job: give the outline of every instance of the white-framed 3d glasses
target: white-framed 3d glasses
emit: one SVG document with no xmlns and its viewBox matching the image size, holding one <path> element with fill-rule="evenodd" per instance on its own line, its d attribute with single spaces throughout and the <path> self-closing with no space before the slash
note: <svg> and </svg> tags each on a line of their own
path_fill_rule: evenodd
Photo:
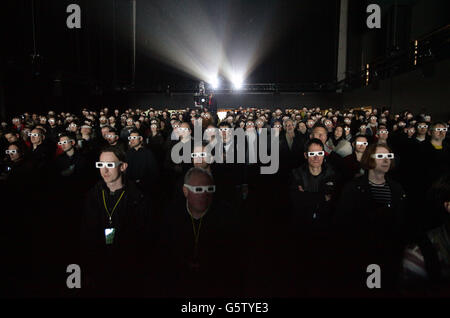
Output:
<svg viewBox="0 0 450 318">
<path fill-rule="evenodd" d="M 189 128 L 183 127 L 179 127 L 178 130 L 180 132 L 185 132 L 189 131 Z"/>
<path fill-rule="evenodd" d="M 58 145 L 64 145 L 72 142 L 74 140 L 66 140 L 58 142 Z"/>
<path fill-rule="evenodd" d="M 118 135 L 113 135 L 110 134 L 106 135 L 106 138 L 114 138 Z"/>
<path fill-rule="evenodd" d="M 219 131 L 223 132 L 227 132 L 231 130 L 231 128 L 230 128 L 224 127 L 226 128 L 219 128 Z"/>
<path fill-rule="evenodd" d="M 119 166 L 122 162 L 118 161 L 120 162 L 96 162 L 96 168 L 115 168 Z"/>
<path fill-rule="evenodd" d="M 321 157 L 325 155 L 325 152 L 323 151 L 318 151 L 314 152 L 308 152 L 308 157 L 318 156 Z"/>
<path fill-rule="evenodd" d="M 357 140 L 356 145 L 361 146 L 362 145 L 367 146 L 368 144 L 368 142 L 364 142 L 358 141 Z"/>
<path fill-rule="evenodd" d="M 390 133 L 386 130 L 381 130 L 377 133 L 382 134 L 387 134 Z"/>
<path fill-rule="evenodd" d="M 378 159 L 394 159 L 394 153 L 378 153 L 371 155 L 371 158 Z"/>
<path fill-rule="evenodd" d="M 195 153 L 191 153 L 191 158 L 205 158 L 207 157 L 207 153 L 205 152 L 193 152 Z"/>
<path fill-rule="evenodd" d="M 5 153 L 8 154 L 16 154 L 17 152 L 17 150 L 6 150 Z"/>
<path fill-rule="evenodd" d="M 418 125 L 417 127 L 420 129 L 424 129 L 428 128 L 428 125 Z"/>
<path fill-rule="evenodd" d="M 31 137 L 38 137 L 42 134 L 36 133 L 29 133 L 28 136 Z"/>
<path fill-rule="evenodd" d="M 439 132 L 444 131 L 442 132 L 447 132 L 448 128 L 435 128 L 432 130 Z"/>
<path fill-rule="evenodd" d="M 197 194 L 200 193 L 214 193 L 216 189 L 215 185 L 203 186 L 193 186 L 186 184 L 183 185 L 192 192 Z"/>
<path fill-rule="evenodd" d="M 280 128 L 283 126 L 279 125 L 274 125 L 273 128 Z"/>
<path fill-rule="evenodd" d="M 141 136 L 129 136 L 128 139 L 128 140 L 132 141 L 130 140 L 136 140 L 142 138 Z"/>
</svg>

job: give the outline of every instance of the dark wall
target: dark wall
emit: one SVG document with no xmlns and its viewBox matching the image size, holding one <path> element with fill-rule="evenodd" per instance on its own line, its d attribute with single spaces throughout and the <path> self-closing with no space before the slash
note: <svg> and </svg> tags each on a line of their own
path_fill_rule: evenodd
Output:
<svg viewBox="0 0 450 318">
<path fill-rule="evenodd" d="M 391 106 L 392 112 L 397 112 L 407 108 L 415 112 L 419 112 L 423 108 L 437 119 L 442 119 L 447 120 L 450 113 L 450 59 L 435 64 L 431 76 L 425 76 L 422 68 L 393 78 L 380 81 L 378 89 L 374 89 L 372 85 L 350 92 L 344 93 L 343 100 L 343 105 L 348 106 L 378 106 L 376 107 Z"/>
</svg>

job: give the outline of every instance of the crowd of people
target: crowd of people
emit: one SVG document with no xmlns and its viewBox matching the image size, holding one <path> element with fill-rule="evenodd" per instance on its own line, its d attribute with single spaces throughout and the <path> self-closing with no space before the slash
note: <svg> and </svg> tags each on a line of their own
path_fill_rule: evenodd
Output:
<svg viewBox="0 0 450 318">
<path fill-rule="evenodd" d="M 432 120 L 431 114 L 406 111 L 396 114 L 384 109 L 327 109 L 300 107 L 282 110 L 238 107 L 219 119 L 217 113 L 198 108 L 178 110 L 130 109 L 124 110 L 103 108 L 99 111 L 85 108 L 78 114 L 50 111 L 46 114 L 25 113 L 0 124 L 2 158 L 0 182 L 4 208 L 1 213 L 3 257 L 2 270 L 7 296 L 134 296 L 157 297 L 218 296 L 368 296 L 379 293 L 386 295 L 442 295 L 450 291 L 450 156 L 448 127 L 450 122 Z M 253 161 L 249 149 L 259 149 L 264 129 L 279 143 L 277 155 L 267 138 L 267 150 L 279 158 L 279 168 L 275 174 L 260 174 L 260 168 L 268 165 L 257 150 Z M 70 290 L 66 285 L 66 266 L 77 263 L 81 269 L 82 289 Z M 367 266 L 375 263 L 381 268 L 381 290 L 367 288 Z M 172 155 L 175 147 L 189 142 L 189 161 L 175 163 Z M 239 160 L 235 130 L 245 131 L 245 161 Z M 234 156 L 234 162 L 219 161 L 208 145 L 219 143 L 224 156 Z M 195 126 L 200 127 L 206 138 L 201 144 L 192 143 Z"/>
</svg>

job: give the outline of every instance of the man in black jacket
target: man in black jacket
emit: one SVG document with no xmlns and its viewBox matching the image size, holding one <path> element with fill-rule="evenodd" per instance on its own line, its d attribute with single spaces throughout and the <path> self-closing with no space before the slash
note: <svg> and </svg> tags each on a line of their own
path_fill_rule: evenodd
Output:
<svg viewBox="0 0 450 318">
<path fill-rule="evenodd" d="M 324 145 L 319 139 L 312 139 L 307 142 L 304 155 L 307 163 L 298 168 L 292 170 L 290 193 L 291 201 L 293 209 L 293 225 L 308 230 L 325 230 L 329 227 L 331 220 L 331 204 L 335 190 L 337 179 L 336 174 L 332 167 L 327 165 L 324 161 L 325 156 Z"/>
<path fill-rule="evenodd" d="M 75 136 L 70 133 L 59 135 L 58 145 L 63 149 L 64 153 L 57 157 L 55 164 L 58 176 L 63 177 L 68 177 L 81 178 L 85 172 L 86 166 L 86 160 L 79 152 L 75 147 Z"/>
<path fill-rule="evenodd" d="M 133 130 L 128 138 L 130 147 L 127 153 L 128 165 L 127 174 L 130 179 L 136 182 L 137 186 L 144 192 L 151 193 L 152 191 L 158 183 L 158 166 L 155 158 L 151 150 L 145 147 L 144 147 L 142 135 L 137 130 Z"/>
<path fill-rule="evenodd" d="M 214 196 L 215 184 L 211 174 L 203 169 L 195 167 L 189 170 L 185 176 L 183 188 L 183 198 L 174 201 L 168 209 L 162 225 L 159 247 L 163 270 L 160 274 L 160 282 L 166 291 L 166 296 L 236 296 L 240 289 L 241 276 L 244 272 L 240 257 L 243 245 L 240 227 L 241 220 L 233 209 L 223 202 L 219 202 Z"/>
<path fill-rule="evenodd" d="M 85 286 L 90 287 L 95 296 L 114 295 L 128 295 L 139 292 L 141 287 L 139 283 L 141 278 L 149 269 L 145 267 L 146 261 L 153 232 L 149 229 L 150 221 L 150 206 L 148 200 L 132 181 L 126 179 L 125 175 L 128 165 L 126 161 L 126 155 L 116 147 L 107 147 L 101 151 L 99 161 L 95 164 L 100 170 L 102 180 L 92 188 L 87 197 L 81 227 L 81 252 L 83 263 Z"/>
</svg>

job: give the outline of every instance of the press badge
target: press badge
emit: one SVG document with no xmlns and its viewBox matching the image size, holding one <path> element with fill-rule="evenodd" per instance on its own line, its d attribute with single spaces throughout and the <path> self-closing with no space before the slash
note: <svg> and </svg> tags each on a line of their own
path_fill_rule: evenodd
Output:
<svg viewBox="0 0 450 318">
<path fill-rule="evenodd" d="M 115 228 L 106 228 L 105 231 L 105 235 L 106 245 L 114 244 L 113 243 L 115 232 Z"/>
</svg>

